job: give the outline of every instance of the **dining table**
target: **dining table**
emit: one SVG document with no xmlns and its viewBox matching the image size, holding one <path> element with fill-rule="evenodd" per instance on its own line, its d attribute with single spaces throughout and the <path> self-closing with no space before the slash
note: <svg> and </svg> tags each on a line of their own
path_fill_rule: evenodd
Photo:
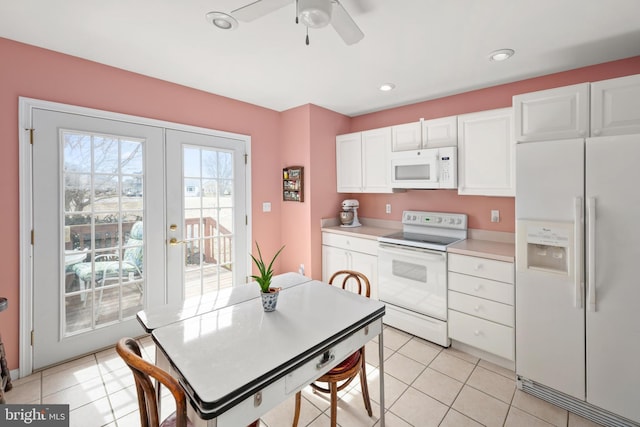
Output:
<svg viewBox="0 0 640 427">
<path fill-rule="evenodd" d="M 374 338 L 378 337 L 380 398 L 380 426 L 384 427 L 384 383 L 382 319 L 385 313 L 385 303 L 370 299 L 318 280 L 313 280 L 297 273 L 286 273 L 273 277 L 273 285 L 281 288 L 276 310 L 270 313 L 263 310 L 257 283 L 240 285 L 208 295 L 176 304 L 140 311 L 137 317 L 144 329 L 150 333 L 156 346 L 156 364 L 169 372 L 179 380 L 189 401 L 188 416 L 194 426 L 221 427 L 235 427 L 249 425 L 336 366 L 358 349 Z"/>
</svg>

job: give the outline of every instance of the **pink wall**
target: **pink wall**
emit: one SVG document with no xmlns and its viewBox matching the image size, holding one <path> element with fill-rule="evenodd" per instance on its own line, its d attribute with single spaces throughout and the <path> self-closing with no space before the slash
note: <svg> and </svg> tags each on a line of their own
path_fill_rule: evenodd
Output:
<svg viewBox="0 0 640 427">
<path fill-rule="evenodd" d="M 0 248 L 0 269 L 3 273 L 0 283 L 0 295 L 9 298 L 9 309 L 0 314 L 0 329 L 7 352 L 9 368 L 14 369 L 18 367 L 19 323 L 19 227 L 20 220 L 19 203 L 18 136 L 18 97 L 22 96 L 100 109 L 250 135 L 252 139 L 252 230 L 254 240 L 276 247 L 281 239 L 280 205 L 276 202 L 280 199 L 280 114 L 275 111 L 84 60 L 0 38 L 0 55 L 2 62 L 0 74 L 0 143 L 3 154 L 0 158 L 0 189 L 4 205 L 0 213 L 0 221 L 4 226 L 3 237 L 4 243 Z M 263 199 L 273 201 L 274 212 L 264 214 L 261 208 Z"/>
<path fill-rule="evenodd" d="M 364 130 L 417 121 L 421 118 L 429 119 L 512 106 L 512 95 L 585 82 L 590 82 L 640 73 L 640 56 L 626 59 L 497 86 L 355 117 L 351 121 L 351 132 Z M 395 194 L 353 194 L 352 196 L 360 201 L 359 215 L 363 217 L 396 220 L 400 220 L 404 209 L 462 212 L 469 214 L 469 227 L 495 231 L 515 232 L 515 207 L 514 198 L 468 196 L 458 196 L 455 191 L 435 191 L 416 190 Z M 500 209 L 501 221 L 497 223 L 490 223 L 490 213 L 492 209 Z M 385 214 L 385 203 L 392 203 L 392 214 Z"/>
<path fill-rule="evenodd" d="M 311 249 L 309 245 L 309 239 L 311 224 L 309 220 L 310 214 L 311 199 L 310 182 L 310 105 L 304 105 L 281 113 L 281 124 L 282 128 L 279 178 L 282 168 L 290 166 L 304 166 L 304 202 L 282 201 L 282 194 L 279 198 L 281 207 L 281 242 L 287 246 L 284 251 L 286 255 L 281 262 L 281 271 L 292 271 L 297 272 L 300 262 L 308 266 L 311 256 Z"/>
<path fill-rule="evenodd" d="M 298 271 L 300 264 L 305 264 L 305 275 L 320 280 L 322 276 L 320 220 L 324 218 L 335 216 L 342 198 L 336 191 L 335 135 L 348 132 L 350 119 L 348 117 L 320 107 L 308 104 L 281 113 L 282 135 L 281 153 L 282 167 L 297 165 L 304 167 L 304 203 L 282 201 L 282 242 L 286 244 L 285 255 L 280 266 L 282 271 Z"/>
<path fill-rule="evenodd" d="M 335 148 L 336 144 L 335 139 L 336 135 L 347 133 L 349 128 L 350 119 L 345 116 L 317 106 L 311 106 L 311 164 L 310 169 L 311 199 L 310 212 L 311 230 L 309 246 L 312 250 L 311 257 L 311 268 L 307 267 L 307 275 L 319 280 L 322 278 L 322 256 L 320 223 L 322 218 L 336 217 L 339 210 L 341 201 L 345 198 L 343 194 L 337 193 L 336 165 Z"/>
</svg>

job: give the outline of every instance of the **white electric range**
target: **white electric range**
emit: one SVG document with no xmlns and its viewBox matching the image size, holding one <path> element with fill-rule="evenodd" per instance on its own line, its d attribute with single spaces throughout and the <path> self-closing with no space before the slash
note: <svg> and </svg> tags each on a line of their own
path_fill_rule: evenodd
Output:
<svg viewBox="0 0 640 427">
<path fill-rule="evenodd" d="M 467 214 L 433 212 L 403 211 L 403 231 L 386 236 L 379 237 L 378 284 L 379 299 L 386 303 L 387 308 L 384 323 L 446 347 L 450 344 L 447 331 L 447 247 L 467 238 Z"/>
</svg>

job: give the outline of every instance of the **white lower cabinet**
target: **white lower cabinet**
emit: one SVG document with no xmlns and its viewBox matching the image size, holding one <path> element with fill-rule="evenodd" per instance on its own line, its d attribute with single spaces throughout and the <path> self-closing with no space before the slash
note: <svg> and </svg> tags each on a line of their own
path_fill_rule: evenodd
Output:
<svg viewBox="0 0 640 427">
<path fill-rule="evenodd" d="M 377 273 L 378 258 L 377 253 L 378 244 L 377 240 L 349 236 L 342 234 L 327 232 L 322 232 L 322 239 L 323 243 L 322 250 L 322 261 L 323 265 L 322 270 L 323 281 L 328 281 L 332 274 L 339 270 L 345 269 L 358 271 L 363 274 L 369 279 L 371 287 L 371 298 L 378 300 Z"/>
<path fill-rule="evenodd" d="M 448 256 L 448 316 L 449 338 L 498 356 L 510 361 L 514 360 L 515 336 L 514 331 L 514 263 L 451 253 Z"/>
</svg>

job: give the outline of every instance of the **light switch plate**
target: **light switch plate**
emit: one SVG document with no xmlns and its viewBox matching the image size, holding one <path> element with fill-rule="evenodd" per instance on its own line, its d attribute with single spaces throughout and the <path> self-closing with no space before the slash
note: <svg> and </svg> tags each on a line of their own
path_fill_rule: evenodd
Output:
<svg viewBox="0 0 640 427">
<path fill-rule="evenodd" d="M 263 202 L 262 207 L 263 212 L 270 212 L 271 210 L 271 203 L 269 202 Z"/>
</svg>

